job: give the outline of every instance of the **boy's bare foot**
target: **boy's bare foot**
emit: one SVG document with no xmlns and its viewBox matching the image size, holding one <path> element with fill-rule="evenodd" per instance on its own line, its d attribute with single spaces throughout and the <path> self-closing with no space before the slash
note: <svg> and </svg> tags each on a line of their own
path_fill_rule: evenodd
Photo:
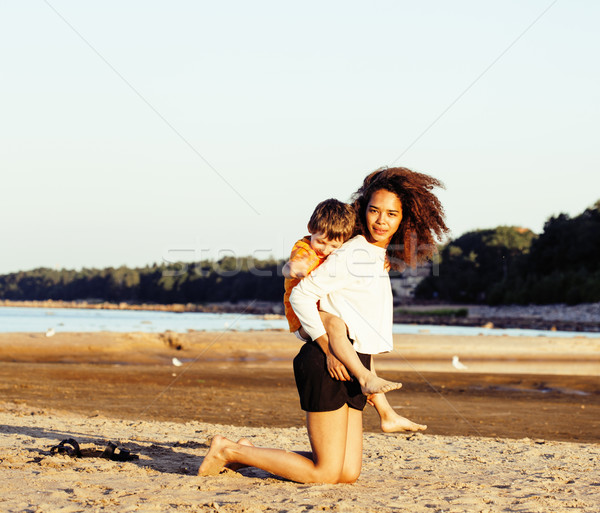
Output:
<svg viewBox="0 0 600 513">
<path fill-rule="evenodd" d="M 227 468 L 231 470 L 236 471 L 242 468 L 246 468 L 249 466 L 240 463 L 234 462 L 225 465 L 225 468 Z M 238 444 L 248 446 L 254 447 L 254 446 L 249 440 L 245 438 L 242 438 L 237 441 Z"/>
<path fill-rule="evenodd" d="M 386 393 L 390 391 L 398 389 L 402 387 L 401 383 L 392 382 L 381 378 L 371 372 L 367 375 L 367 379 L 361 382 L 361 390 L 364 395 L 369 395 L 379 393 Z"/>
<path fill-rule="evenodd" d="M 198 473 L 199 476 L 206 476 L 219 474 L 223 469 L 227 463 L 224 453 L 226 448 L 235 443 L 222 436 L 216 435 L 212 440 L 209 450 L 200 466 Z"/>
<path fill-rule="evenodd" d="M 397 414 L 395 414 L 392 418 L 381 419 L 381 430 L 386 433 L 401 432 L 412 432 L 423 431 L 427 429 L 427 425 L 418 424 L 413 422 L 408 419 Z"/>
</svg>

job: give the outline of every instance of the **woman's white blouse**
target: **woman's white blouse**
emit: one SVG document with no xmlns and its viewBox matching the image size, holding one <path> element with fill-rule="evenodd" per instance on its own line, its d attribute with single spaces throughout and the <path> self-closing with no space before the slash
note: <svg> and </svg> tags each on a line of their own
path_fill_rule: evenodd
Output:
<svg viewBox="0 0 600 513">
<path fill-rule="evenodd" d="M 376 354 L 393 350 L 392 328 L 393 320 L 393 297 L 388 273 L 385 268 L 385 258 L 386 250 L 369 243 L 360 234 L 346 242 L 342 247 L 330 254 L 323 264 L 301 281 L 292 291 L 290 298 L 291 305 L 307 333 L 314 340 L 326 333 L 318 312 L 317 301 L 320 301 L 320 309 L 333 314 L 344 320 L 348 328 L 349 336 L 354 342 L 354 347 L 357 352 L 368 354 Z"/>
</svg>

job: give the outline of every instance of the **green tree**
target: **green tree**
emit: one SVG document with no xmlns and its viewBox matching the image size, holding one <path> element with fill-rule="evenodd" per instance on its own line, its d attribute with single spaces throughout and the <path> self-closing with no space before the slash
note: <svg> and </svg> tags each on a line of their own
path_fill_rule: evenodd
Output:
<svg viewBox="0 0 600 513">
<path fill-rule="evenodd" d="M 521 260 L 528 252 L 536 235 L 530 230 L 518 227 L 500 226 L 494 229 L 486 229 L 469 232 L 450 242 L 442 249 L 438 276 L 430 276 L 423 280 L 416 291 L 417 298 L 430 298 L 434 297 L 455 302 L 478 302 L 486 300 L 496 284 L 507 280 L 512 270 L 519 265 Z"/>
</svg>

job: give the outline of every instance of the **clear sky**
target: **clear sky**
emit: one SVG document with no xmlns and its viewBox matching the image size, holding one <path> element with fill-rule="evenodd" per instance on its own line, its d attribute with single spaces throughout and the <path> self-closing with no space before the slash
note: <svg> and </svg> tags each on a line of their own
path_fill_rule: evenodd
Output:
<svg viewBox="0 0 600 513">
<path fill-rule="evenodd" d="M 0 273 L 46 267 L 66 268 L 128 266 L 231 255 L 283 258 L 306 229 L 307 220 L 317 202 L 332 196 L 347 201 L 367 173 L 381 166 L 402 165 L 441 178 L 447 188 L 440 194 L 454 238 L 472 229 L 518 224 L 540 232 L 547 217 L 562 212 L 575 216 L 600 198 L 600 67 L 600 4 L 594 0 L 468 1 L 326 1 L 297 3 L 276 1 L 81 2 L 72 0 L 25 0 L 0 3 L 0 161 L 2 192 L 0 204 Z"/>
</svg>

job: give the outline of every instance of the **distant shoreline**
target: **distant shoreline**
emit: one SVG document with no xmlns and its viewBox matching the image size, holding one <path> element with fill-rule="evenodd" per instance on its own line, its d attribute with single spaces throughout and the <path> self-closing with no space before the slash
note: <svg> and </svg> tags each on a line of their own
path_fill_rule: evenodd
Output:
<svg viewBox="0 0 600 513">
<path fill-rule="evenodd" d="M 490 307 L 478 305 L 449 305 L 412 305 L 400 307 L 394 315 L 394 324 L 407 324 L 455 326 L 468 326 L 507 329 L 523 329 L 584 332 L 600 332 L 600 315 L 595 314 L 600 308 L 600 304 L 579 305 L 567 307 L 563 305 L 525 306 L 502 306 Z M 0 300 L 0 307 L 63 308 L 115 310 L 158 311 L 179 313 L 190 312 L 213 313 L 238 313 L 266 316 L 270 318 L 283 318 L 283 306 L 280 302 L 248 301 L 201 304 L 152 304 L 114 303 L 98 301 L 62 301 L 58 300 L 22 301 Z M 435 310 L 468 310 L 468 315 L 461 316 L 436 314 Z M 568 311 L 569 315 L 559 315 Z M 416 311 L 413 315 L 410 310 Z M 430 316 L 427 311 L 432 311 Z"/>
<path fill-rule="evenodd" d="M 592 332 L 600 332 L 600 322 L 572 321 L 550 320 L 538 318 L 524 317 L 501 317 L 487 316 L 483 317 L 477 316 L 460 317 L 446 316 L 429 316 L 421 315 L 417 316 L 405 315 L 394 315 L 394 324 L 421 324 L 428 325 L 481 327 L 490 329 L 494 328 L 501 329 L 527 329 L 545 331 Z"/>
<path fill-rule="evenodd" d="M 194 304 L 195 303 L 180 304 L 128 303 L 124 302 L 114 303 L 103 301 L 94 302 L 84 301 L 41 300 L 23 301 L 0 300 L 0 307 L 60 308 L 89 309 L 116 310 L 159 311 L 180 313 L 189 312 L 216 313 L 242 313 L 262 315 L 270 314 L 279 315 L 283 312 L 283 305 L 274 302 L 256 301 L 241 301 L 237 303 L 226 302 L 222 303 Z"/>
</svg>

